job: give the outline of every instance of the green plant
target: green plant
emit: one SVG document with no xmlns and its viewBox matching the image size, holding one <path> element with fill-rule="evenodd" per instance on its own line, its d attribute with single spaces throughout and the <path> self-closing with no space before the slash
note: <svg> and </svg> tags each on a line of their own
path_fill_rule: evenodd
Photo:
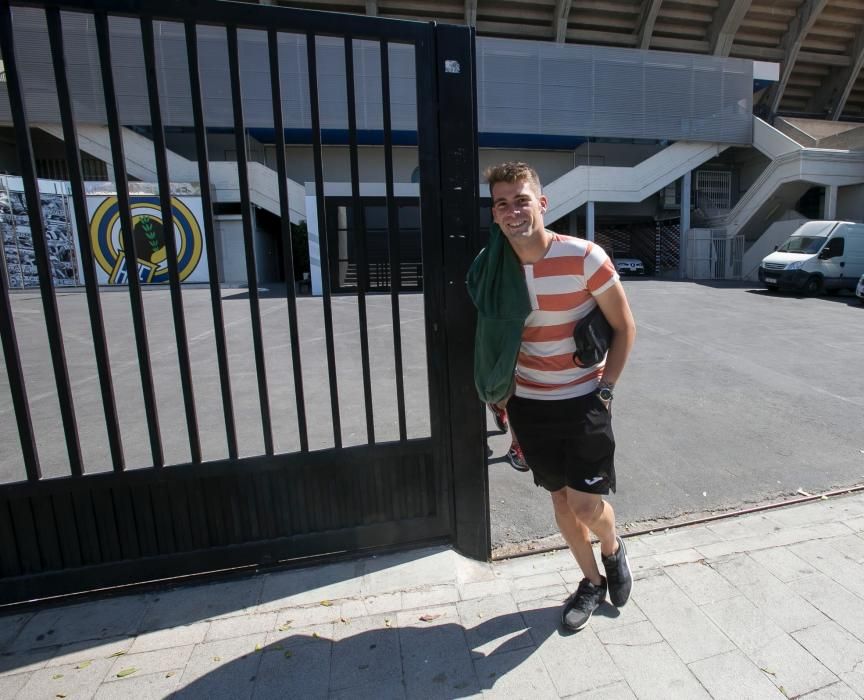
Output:
<svg viewBox="0 0 864 700">
<path fill-rule="evenodd" d="M 308 227 L 305 219 L 296 224 L 291 223 L 292 250 L 295 282 L 303 279 L 304 273 L 310 273 L 310 267 L 308 241 Z"/>
</svg>

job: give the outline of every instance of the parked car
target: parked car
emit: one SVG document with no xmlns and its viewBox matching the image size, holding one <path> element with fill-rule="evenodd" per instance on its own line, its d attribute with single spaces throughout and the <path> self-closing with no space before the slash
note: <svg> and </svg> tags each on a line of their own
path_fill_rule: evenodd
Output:
<svg viewBox="0 0 864 700">
<path fill-rule="evenodd" d="M 614 258 L 616 269 L 620 275 L 645 275 L 645 268 L 643 263 L 640 259 L 632 257 L 616 257 Z"/>
<path fill-rule="evenodd" d="M 841 221 L 808 221 L 794 231 L 788 239 L 762 260 L 758 271 L 759 279 L 769 290 L 790 289 L 817 295 L 824 291 L 835 292 L 841 289 L 855 290 L 858 279 L 864 272 L 864 224 Z"/>
<path fill-rule="evenodd" d="M 856 290 L 856 296 L 860 299 L 863 304 L 864 302 L 864 275 L 863 273 L 858 282 Z"/>
</svg>

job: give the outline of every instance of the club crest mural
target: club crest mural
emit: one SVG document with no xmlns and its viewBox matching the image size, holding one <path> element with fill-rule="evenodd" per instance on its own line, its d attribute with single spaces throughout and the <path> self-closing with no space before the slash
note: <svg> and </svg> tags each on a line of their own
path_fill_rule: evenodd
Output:
<svg viewBox="0 0 864 700">
<path fill-rule="evenodd" d="M 101 283 L 127 284 L 130 271 L 126 234 L 122 229 L 117 195 L 87 198 L 90 211 L 90 237 Z M 155 284 L 168 282 L 167 232 L 163 223 L 159 198 L 155 196 L 130 196 L 130 205 L 132 220 L 132 241 L 137 259 L 133 269 L 142 283 Z M 207 281 L 206 256 L 200 225 L 200 199 L 171 196 L 174 241 L 176 245 L 178 272 L 181 281 Z"/>
</svg>

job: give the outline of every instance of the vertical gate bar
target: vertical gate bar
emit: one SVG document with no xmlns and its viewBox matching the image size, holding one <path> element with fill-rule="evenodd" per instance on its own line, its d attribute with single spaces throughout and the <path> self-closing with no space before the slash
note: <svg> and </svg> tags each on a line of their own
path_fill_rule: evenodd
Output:
<svg viewBox="0 0 864 700">
<path fill-rule="evenodd" d="M 10 4 L 4 2 L 0 8 L 0 45 L 2 49 L 8 94 L 28 210 L 30 227 L 38 274 L 44 315 L 71 473 L 77 476 L 83 474 L 82 458 L 61 327 L 52 278 L 52 271 L 41 207 L 40 195 L 22 85 L 15 52 Z"/>
<path fill-rule="evenodd" d="M 271 28 L 268 32 L 268 40 L 271 86 L 279 194 L 284 272 L 286 280 L 286 298 L 288 315 L 299 438 L 301 451 L 308 451 L 308 436 L 301 362 L 296 299 L 294 281 L 293 237 L 290 224 L 290 205 L 287 187 L 287 168 L 285 152 L 285 137 L 283 120 L 277 31 Z"/>
<path fill-rule="evenodd" d="M 126 468 L 115 398 L 109 356 L 90 235 L 83 175 L 75 126 L 74 111 L 69 90 L 60 11 L 56 8 L 47 8 L 46 14 L 63 134 L 75 220 L 79 235 L 78 240 L 81 251 L 81 265 L 83 270 L 94 350 L 110 452 L 114 471 L 122 471 Z"/>
<path fill-rule="evenodd" d="M 307 50 L 307 65 L 310 100 L 310 115 L 313 146 L 313 156 L 320 256 L 322 287 L 322 302 L 325 325 L 325 343 L 327 355 L 332 420 L 334 435 L 334 448 L 342 448 L 341 425 L 339 410 L 331 302 L 331 284 L 328 234 L 324 191 L 322 145 L 317 79 L 317 59 L 314 33 L 308 32 L 306 36 Z"/>
<path fill-rule="evenodd" d="M 137 253 L 135 249 L 126 163 L 112 67 L 108 15 L 100 11 L 94 15 L 106 113 L 117 194 L 121 230 L 129 233 L 123 238 L 123 251 L 125 256 L 131 309 L 138 360 L 153 466 L 158 468 L 165 464 L 159 428 L 157 408 L 140 280 L 138 276 Z"/>
<path fill-rule="evenodd" d="M 449 452 L 449 421 L 444 420 L 446 413 L 446 338 L 444 320 L 443 274 L 442 221 L 440 206 L 441 193 L 439 151 L 437 81 L 437 62 L 434 27 L 430 25 L 429 29 L 415 45 L 415 60 L 417 107 L 417 125 L 421 230 L 421 243 L 423 271 L 423 295 L 427 352 L 427 379 L 429 386 L 430 429 L 433 441 L 433 457 L 436 463 L 449 471 L 451 459 Z"/>
<path fill-rule="evenodd" d="M 162 219 L 162 227 L 166 250 L 172 312 L 191 459 L 193 463 L 201 463 L 201 450 L 188 345 L 188 340 L 177 257 L 177 247 L 174 233 L 173 208 L 167 159 L 165 135 L 159 96 L 153 25 L 152 17 L 141 16 L 140 21 L 151 122 L 151 134 L 153 139 Z"/>
<path fill-rule="evenodd" d="M 28 481 L 33 482 L 41 479 L 41 471 L 22 370 L 10 300 L 5 258 L 2 244 L 0 244 L 0 341 L 3 347 L 4 356 L 25 468 Z"/>
<path fill-rule="evenodd" d="M 488 476 L 485 437 L 484 406 L 474 396 L 473 366 L 472 357 L 475 315 L 464 281 L 476 250 L 478 206 L 477 137 L 475 129 L 476 94 L 474 80 L 475 44 L 471 28 L 452 25 L 436 26 L 438 126 L 439 141 L 441 236 L 439 247 L 443 252 L 443 290 L 446 330 L 443 352 L 446 368 L 446 392 L 444 396 L 444 415 L 449 425 L 448 431 L 452 487 L 442 492 L 451 495 L 456 548 L 473 558 L 487 560 L 491 551 Z M 467 115 L 472 128 L 440 116 L 453 113 Z"/>
<path fill-rule="evenodd" d="M 387 209 L 390 280 L 391 311 L 393 331 L 394 357 L 399 435 L 401 441 L 407 440 L 401 334 L 400 305 L 401 280 L 400 229 L 398 219 L 398 207 L 394 195 L 394 185 L 389 67 L 389 43 L 385 40 L 381 40 L 382 115 L 383 121 L 386 204 Z"/>
<path fill-rule="evenodd" d="M 353 49 L 353 39 L 347 35 L 344 40 L 349 140 L 349 152 L 352 199 L 352 205 L 354 210 L 353 227 L 358 273 L 357 280 L 357 297 L 361 352 L 361 361 L 367 434 L 367 443 L 375 444 L 375 437 L 368 336 L 368 328 L 366 302 L 366 292 L 369 286 L 369 270 L 367 256 L 367 242 L 364 210 L 360 195 L 354 70 Z"/>
<path fill-rule="evenodd" d="M 254 235 L 249 187 L 248 164 L 240 78 L 239 57 L 237 27 L 231 24 L 227 29 L 229 64 L 234 121 L 235 140 L 237 156 L 238 179 L 241 201 L 241 214 L 243 223 L 247 278 L 254 351 L 256 365 L 262 426 L 266 455 L 274 454 L 273 440 L 262 333 L 253 236 Z"/>
<path fill-rule="evenodd" d="M 197 39 L 197 29 L 193 19 L 185 21 L 185 29 L 190 88 L 201 194 L 205 242 L 208 259 L 208 271 L 214 336 L 215 340 L 228 453 L 230 460 L 238 459 L 238 450 L 228 360 L 217 258 L 209 166 L 209 156 L 203 106 Z"/>
</svg>

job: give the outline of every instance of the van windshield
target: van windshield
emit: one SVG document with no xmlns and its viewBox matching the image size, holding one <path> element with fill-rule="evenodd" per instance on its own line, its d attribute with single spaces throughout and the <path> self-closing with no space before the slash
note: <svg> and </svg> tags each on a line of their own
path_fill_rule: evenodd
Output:
<svg viewBox="0 0 864 700">
<path fill-rule="evenodd" d="M 816 254 L 825 242 L 827 237 L 821 236 L 793 236 L 786 240 L 782 245 L 777 248 L 777 252 L 803 253 L 810 254 Z"/>
</svg>

